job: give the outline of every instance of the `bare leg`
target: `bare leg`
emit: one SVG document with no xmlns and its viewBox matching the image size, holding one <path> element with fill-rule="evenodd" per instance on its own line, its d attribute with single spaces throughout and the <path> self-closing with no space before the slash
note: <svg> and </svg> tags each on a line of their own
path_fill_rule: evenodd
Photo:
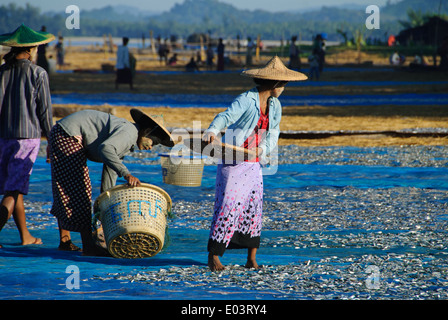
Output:
<svg viewBox="0 0 448 320">
<path fill-rule="evenodd" d="M 253 268 L 258 269 L 261 267 L 257 264 L 256 260 L 256 256 L 257 248 L 248 248 L 247 262 L 245 266 L 247 268 Z"/>
<path fill-rule="evenodd" d="M 221 263 L 219 259 L 219 256 L 209 253 L 208 258 L 208 265 L 211 271 L 221 271 L 225 269 L 225 268 Z"/>
<path fill-rule="evenodd" d="M 11 192 L 6 194 L 2 201 L 1 206 L 5 208 L 8 212 L 8 220 L 12 214 L 20 236 L 22 245 L 37 244 L 42 244 L 42 240 L 31 235 L 26 225 L 26 219 L 24 206 L 23 199 L 23 195 L 18 192 Z"/>
</svg>

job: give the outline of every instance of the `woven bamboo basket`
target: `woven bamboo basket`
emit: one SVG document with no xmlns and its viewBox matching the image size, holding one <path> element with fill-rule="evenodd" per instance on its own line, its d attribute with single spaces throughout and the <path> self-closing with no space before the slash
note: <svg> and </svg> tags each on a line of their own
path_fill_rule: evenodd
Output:
<svg viewBox="0 0 448 320">
<path fill-rule="evenodd" d="M 125 185 L 117 186 L 101 194 L 94 203 L 95 211 L 99 211 L 99 219 L 102 225 L 107 248 L 111 255 L 118 258 L 139 258 L 152 257 L 161 251 L 164 245 L 168 214 L 171 210 L 172 202 L 170 196 L 161 188 L 148 184 L 142 184 L 138 187 L 129 187 Z"/>
<path fill-rule="evenodd" d="M 190 187 L 201 186 L 204 166 L 206 158 L 200 155 L 179 156 L 167 153 L 160 154 L 162 170 L 163 182 L 167 184 Z"/>
</svg>

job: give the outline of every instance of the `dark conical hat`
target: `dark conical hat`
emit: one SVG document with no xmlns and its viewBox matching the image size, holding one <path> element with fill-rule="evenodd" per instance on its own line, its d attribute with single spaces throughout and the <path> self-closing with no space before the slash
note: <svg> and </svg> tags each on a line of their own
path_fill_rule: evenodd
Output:
<svg viewBox="0 0 448 320">
<path fill-rule="evenodd" d="M 55 39 L 55 35 L 45 32 L 39 32 L 32 29 L 22 24 L 13 32 L 0 35 L 0 45 L 12 47 L 31 47 L 36 46 L 50 42 Z"/>
<path fill-rule="evenodd" d="M 170 147 L 174 147 L 174 141 L 171 135 L 167 129 L 153 118 L 145 113 L 138 109 L 133 108 L 130 111 L 131 116 L 136 123 L 143 128 L 147 128 L 151 129 L 151 135 L 160 138 L 161 144 Z"/>
</svg>

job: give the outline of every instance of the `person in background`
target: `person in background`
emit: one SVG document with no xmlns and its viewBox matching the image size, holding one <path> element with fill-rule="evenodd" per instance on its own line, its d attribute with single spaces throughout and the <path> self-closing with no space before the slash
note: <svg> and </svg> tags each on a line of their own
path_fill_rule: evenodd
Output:
<svg viewBox="0 0 448 320">
<path fill-rule="evenodd" d="M 37 32 L 22 24 L 14 32 L 0 35 L 0 45 L 12 47 L 10 51 L 4 57 L 5 62 L 0 68 L 0 192 L 3 196 L 0 205 L 0 231 L 4 226 L 8 219 L 13 216 L 20 235 L 22 245 L 37 244 L 42 244 L 42 240 L 31 235 L 26 225 L 26 220 L 24 204 L 24 195 L 28 194 L 30 176 L 40 147 L 41 137 L 48 137 L 53 124 L 51 98 L 47 71 L 41 67 L 32 63 L 37 53 L 37 46 L 51 42 L 55 37 L 51 34 L 44 32 Z"/>
<path fill-rule="evenodd" d="M 301 66 L 300 56 L 300 52 L 298 47 L 296 44 L 297 36 L 293 36 L 291 39 L 291 45 L 290 43 L 289 53 L 290 61 L 288 67 L 291 69 L 296 70 L 300 70 Z"/>
<path fill-rule="evenodd" d="M 187 64 L 186 63 L 185 69 L 186 67 L 186 72 L 193 72 L 200 71 L 198 66 L 193 56 Z"/>
<path fill-rule="evenodd" d="M 318 50 L 315 48 L 314 47 L 312 54 L 309 55 L 308 60 L 310 68 L 309 73 L 309 79 L 312 80 L 315 78 L 317 80 L 319 80 L 320 73 L 319 70 L 319 61 Z"/>
<path fill-rule="evenodd" d="M 59 35 L 58 42 L 55 47 L 56 51 L 57 61 L 58 68 L 62 70 L 64 65 L 64 52 L 63 37 Z"/>
<path fill-rule="evenodd" d="M 318 58 L 319 66 L 319 73 L 321 74 L 323 71 L 324 66 L 325 62 L 325 42 L 324 38 L 322 34 L 317 34 L 313 42 L 313 51 L 316 50 L 316 54 Z"/>
<path fill-rule="evenodd" d="M 253 50 L 255 47 L 255 45 L 251 38 L 252 37 L 248 37 L 247 39 L 247 43 L 246 60 L 246 66 L 248 67 L 252 65 L 253 64 L 252 62 Z"/>
<path fill-rule="evenodd" d="M 213 69 L 214 52 L 211 44 L 209 44 L 206 53 L 206 60 L 207 70 L 209 70 L 209 71 Z"/>
<path fill-rule="evenodd" d="M 217 47 L 217 54 L 218 58 L 217 65 L 217 71 L 224 71 L 224 63 L 225 65 L 224 58 L 225 46 L 221 37 L 219 40 L 219 43 Z"/>
<path fill-rule="evenodd" d="M 36 63 L 37 65 L 42 67 L 48 74 L 49 72 L 49 66 L 48 61 L 46 55 L 46 49 L 48 45 L 48 43 L 43 43 L 38 46 L 37 53 L 37 59 Z M 44 33 L 46 33 L 46 26 L 42 26 L 41 28 L 41 32 Z"/>
<path fill-rule="evenodd" d="M 443 70 L 448 70 L 448 36 L 445 36 L 442 41 L 442 42 L 437 49 L 437 54 L 440 55 L 440 59 L 439 68 Z"/>
<path fill-rule="evenodd" d="M 176 65 L 178 60 L 177 55 L 177 53 L 174 53 L 172 57 L 170 58 L 168 63 L 170 66 L 174 66 Z"/>
</svg>

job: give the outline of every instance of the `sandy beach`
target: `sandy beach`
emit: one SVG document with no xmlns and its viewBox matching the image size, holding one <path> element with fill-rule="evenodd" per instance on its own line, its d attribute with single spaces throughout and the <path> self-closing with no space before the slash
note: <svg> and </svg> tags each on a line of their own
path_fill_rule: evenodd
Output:
<svg viewBox="0 0 448 320">
<path fill-rule="evenodd" d="M 102 65 L 114 66 L 115 54 L 71 47 L 67 51 L 65 59 L 66 63 L 65 69 L 71 72 L 52 74 L 51 79 L 52 94 L 91 94 L 104 93 L 186 95 L 228 95 L 235 96 L 253 87 L 253 83 L 251 79 L 240 76 L 239 72 L 244 68 L 244 57 L 231 57 L 232 64 L 227 66 L 224 73 L 213 72 L 191 73 L 184 72 L 184 66 L 190 55 L 180 55 L 180 61 L 177 66 L 167 66 L 159 62 L 157 57 L 148 52 L 134 51 L 137 61 L 137 73 L 135 79 L 135 90 L 131 91 L 127 85 L 121 85 L 117 91 L 114 86 L 115 74 L 102 72 Z M 337 106 L 307 105 L 283 107 L 281 131 L 369 131 L 369 134 L 345 135 L 314 139 L 280 139 L 279 145 L 295 144 L 301 146 L 345 146 L 446 145 L 447 139 L 444 135 L 398 137 L 380 133 L 387 131 L 422 129 L 447 128 L 448 110 L 446 105 L 421 105 L 396 105 L 391 100 L 391 104 Z M 291 84 L 287 86 L 282 96 L 294 96 L 298 97 L 340 95 L 371 95 L 392 96 L 398 94 L 435 94 L 448 92 L 448 76 L 444 72 L 435 71 L 411 70 L 407 65 L 400 67 L 393 67 L 388 64 L 388 59 L 381 56 L 362 53 L 360 63 L 355 63 L 358 53 L 354 50 L 332 54 L 326 57 L 327 64 L 320 80 L 321 85 L 302 85 Z M 191 128 L 193 121 L 201 121 L 201 127 L 206 128 L 213 119 L 223 108 L 178 108 L 166 107 L 162 105 L 144 109 L 149 113 L 155 115 L 162 115 L 166 126 L 172 128 Z M 122 106 L 112 105 L 93 106 L 77 104 L 54 104 L 55 120 L 83 108 L 98 108 L 124 118 L 130 119 L 128 107 L 124 101 Z M 255 66 L 262 65 L 269 59 L 269 55 L 262 56 Z M 307 68 L 306 59 L 302 58 L 302 67 Z M 283 57 L 283 62 L 287 65 L 288 59 Z M 412 61 L 412 57 L 407 57 L 407 61 Z M 363 85 L 356 84 L 363 81 Z M 396 82 L 400 85 L 390 84 Z"/>
</svg>

